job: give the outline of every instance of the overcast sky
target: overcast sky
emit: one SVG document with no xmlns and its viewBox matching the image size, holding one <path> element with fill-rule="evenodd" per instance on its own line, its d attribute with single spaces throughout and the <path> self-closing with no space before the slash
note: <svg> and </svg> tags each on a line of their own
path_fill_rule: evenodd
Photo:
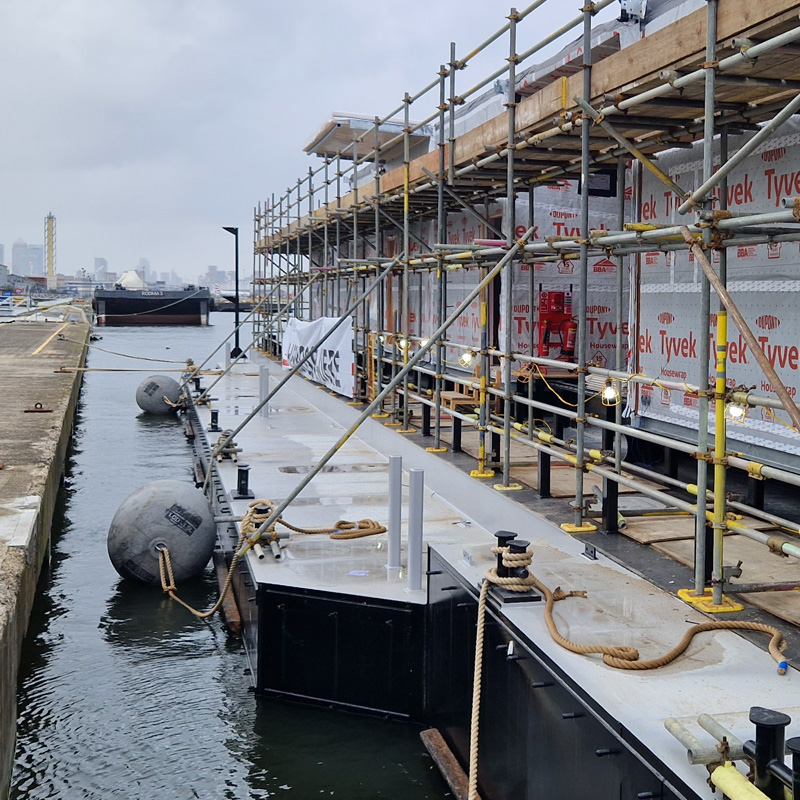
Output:
<svg viewBox="0 0 800 800">
<path fill-rule="evenodd" d="M 405 91 L 413 93 L 428 83 L 449 55 L 449 41 L 456 41 L 460 57 L 505 23 L 508 0 L 302 0 L 4 0 L 0 5 L 0 69 L 3 103 L 0 142 L 0 237 L 9 264 L 13 241 L 43 242 L 43 217 L 50 211 L 57 217 L 57 269 L 66 274 L 93 269 L 94 257 L 106 257 L 111 271 L 123 272 L 145 256 L 157 272 L 174 270 L 191 281 L 213 264 L 232 269 L 234 239 L 219 226 L 240 226 L 242 270 L 249 273 L 252 256 L 252 211 L 258 201 L 282 192 L 319 161 L 301 150 L 333 110 L 383 116 L 399 104 Z M 518 53 L 531 46 L 552 28 L 577 15 L 581 3 L 550 0 L 519 27 Z M 458 76 L 462 90 L 502 64 L 508 50 L 506 38 Z M 433 111 L 438 96 L 414 105 L 411 117 L 423 118 Z M 600 18 L 619 13 L 615 3 Z"/>
</svg>

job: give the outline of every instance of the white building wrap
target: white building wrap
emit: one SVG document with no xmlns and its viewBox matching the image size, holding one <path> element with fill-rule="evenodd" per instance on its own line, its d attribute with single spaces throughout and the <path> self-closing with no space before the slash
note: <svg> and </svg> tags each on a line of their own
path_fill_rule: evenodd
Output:
<svg viewBox="0 0 800 800">
<path fill-rule="evenodd" d="M 800 384 L 800 314 L 800 249 L 797 243 L 729 247 L 728 251 L 728 289 L 791 396 L 796 397 Z M 650 376 L 697 383 L 699 375 L 697 331 L 706 329 L 698 320 L 701 270 L 689 252 L 664 253 L 655 251 L 641 256 L 641 288 L 637 350 L 638 370 Z M 800 195 L 800 124 L 792 121 L 734 170 L 728 179 L 727 198 L 731 213 L 764 212 L 778 208 L 782 198 Z M 800 455 L 800 436 L 779 422 L 788 420 L 786 413 L 751 408 L 744 423 L 728 425 L 729 438 Z M 636 395 L 636 411 L 640 416 L 696 429 L 698 420 L 697 398 L 687 393 L 643 386 Z M 728 387 L 744 385 L 764 395 L 774 392 L 734 324 L 729 317 Z M 680 224 L 687 220 L 676 213 L 676 197 L 649 172 L 644 172 L 640 219 L 644 222 Z M 659 165 L 686 191 L 702 184 L 702 167 L 698 149 L 666 152 L 659 159 Z M 747 136 L 729 136 L 731 156 L 747 140 Z M 715 343 L 712 338 L 708 370 L 713 384 Z M 712 333 L 716 327 L 717 298 L 712 294 Z M 720 261 L 717 252 L 712 262 Z"/>
</svg>

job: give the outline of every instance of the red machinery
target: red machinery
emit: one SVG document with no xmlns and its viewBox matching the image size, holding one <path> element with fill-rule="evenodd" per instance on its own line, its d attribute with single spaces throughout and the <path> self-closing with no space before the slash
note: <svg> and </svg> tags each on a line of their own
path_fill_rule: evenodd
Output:
<svg viewBox="0 0 800 800">
<path fill-rule="evenodd" d="M 577 323 L 572 316 L 572 293 L 559 291 L 544 291 L 540 289 L 538 307 L 538 336 L 537 355 L 541 357 L 551 357 L 551 346 L 560 345 L 560 352 L 555 357 L 571 357 L 575 351 L 577 331 Z M 558 342 L 553 342 L 553 336 L 558 336 Z"/>
</svg>

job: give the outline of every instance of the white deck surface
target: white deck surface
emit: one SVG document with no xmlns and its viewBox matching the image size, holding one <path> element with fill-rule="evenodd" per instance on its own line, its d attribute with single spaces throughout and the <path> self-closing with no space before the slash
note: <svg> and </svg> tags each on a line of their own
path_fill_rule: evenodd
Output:
<svg viewBox="0 0 800 800">
<path fill-rule="evenodd" d="M 588 598 L 571 598 L 555 604 L 556 619 L 563 635 L 575 642 L 635 646 L 644 660 L 665 653 L 679 641 L 690 623 L 707 620 L 681 601 L 604 557 L 592 562 L 583 556 L 583 544 L 490 486 L 494 481 L 475 480 L 370 418 L 329 463 L 346 471 L 320 473 L 283 515 L 295 526 L 329 526 L 339 519 L 372 518 L 385 525 L 387 518 L 388 486 L 387 455 L 403 455 L 403 467 L 425 469 L 425 539 L 476 587 L 492 562 L 493 530 L 508 529 L 531 541 L 534 574 L 551 588 L 587 590 Z M 705 744 L 716 742 L 694 723 L 700 714 L 709 713 L 741 739 L 754 738 L 754 729 L 748 720 L 749 707 L 756 705 L 784 711 L 793 717 L 786 736 L 800 735 L 800 676 L 792 668 L 782 677 L 768 653 L 733 632 L 704 633 L 695 638 L 686 654 L 664 668 L 642 672 L 622 671 L 605 666 L 599 656 L 579 656 L 557 646 L 546 632 L 542 603 L 506 606 L 503 612 L 615 718 L 655 752 L 702 797 L 712 797 L 704 767 L 688 765 L 685 749 L 662 727 L 666 717 L 678 717 Z M 280 502 L 302 477 L 302 473 L 283 471 L 285 467 L 312 467 L 362 412 L 301 378 L 294 378 L 272 401 L 270 418 L 257 418 L 236 438 L 242 463 L 250 464 L 250 487 L 256 496 Z M 248 558 L 258 582 L 424 603 L 425 592 L 408 593 L 405 572 L 386 570 L 386 535 L 347 541 L 331 541 L 327 536 L 291 535 L 281 560 Z M 236 427 L 258 402 L 259 382 L 256 363 L 238 367 L 212 390 L 222 429 Z M 237 465 L 225 460 L 219 469 L 227 490 L 235 490 Z M 233 501 L 234 514 L 246 511 L 247 501 Z M 210 411 L 200 408 L 201 419 L 208 425 Z M 405 508 L 403 518 L 403 561 L 405 565 Z M 273 377 L 284 373 L 270 361 Z M 213 445 L 218 434 L 206 434 Z"/>
</svg>

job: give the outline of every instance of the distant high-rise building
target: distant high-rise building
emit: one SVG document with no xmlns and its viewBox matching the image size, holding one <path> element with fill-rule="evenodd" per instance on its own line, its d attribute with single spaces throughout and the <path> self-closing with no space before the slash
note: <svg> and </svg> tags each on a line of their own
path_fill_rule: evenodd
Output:
<svg viewBox="0 0 800 800">
<path fill-rule="evenodd" d="M 0 243 L 0 265 L 5 265 L 5 252 L 4 245 Z"/>
<path fill-rule="evenodd" d="M 28 245 L 28 262 L 30 266 L 30 271 L 28 274 L 35 276 L 40 276 L 45 275 L 45 249 L 43 245 Z"/>
<path fill-rule="evenodd" d="M 94 270 L 96 274 L 100 270 L 107 271 L 108 263 L 106 259 L 101 257 L 94 257 Z"/>
<path fill-rule="evenodd" d="M 27 256 L 28 245 L 24 240 L 18 239 L 12 246 L 12 272 L 18 275 L 24 275 L 29 274 Z"/>
<path fill-rule="evenodd" d="M 40 276 L 45 274 L 44 269 L 44 245 L 28 245 L 24 240 L 20 239 L 12 245 L 12 272 L 17 275 L 24 276 Z"/>
</svg>

